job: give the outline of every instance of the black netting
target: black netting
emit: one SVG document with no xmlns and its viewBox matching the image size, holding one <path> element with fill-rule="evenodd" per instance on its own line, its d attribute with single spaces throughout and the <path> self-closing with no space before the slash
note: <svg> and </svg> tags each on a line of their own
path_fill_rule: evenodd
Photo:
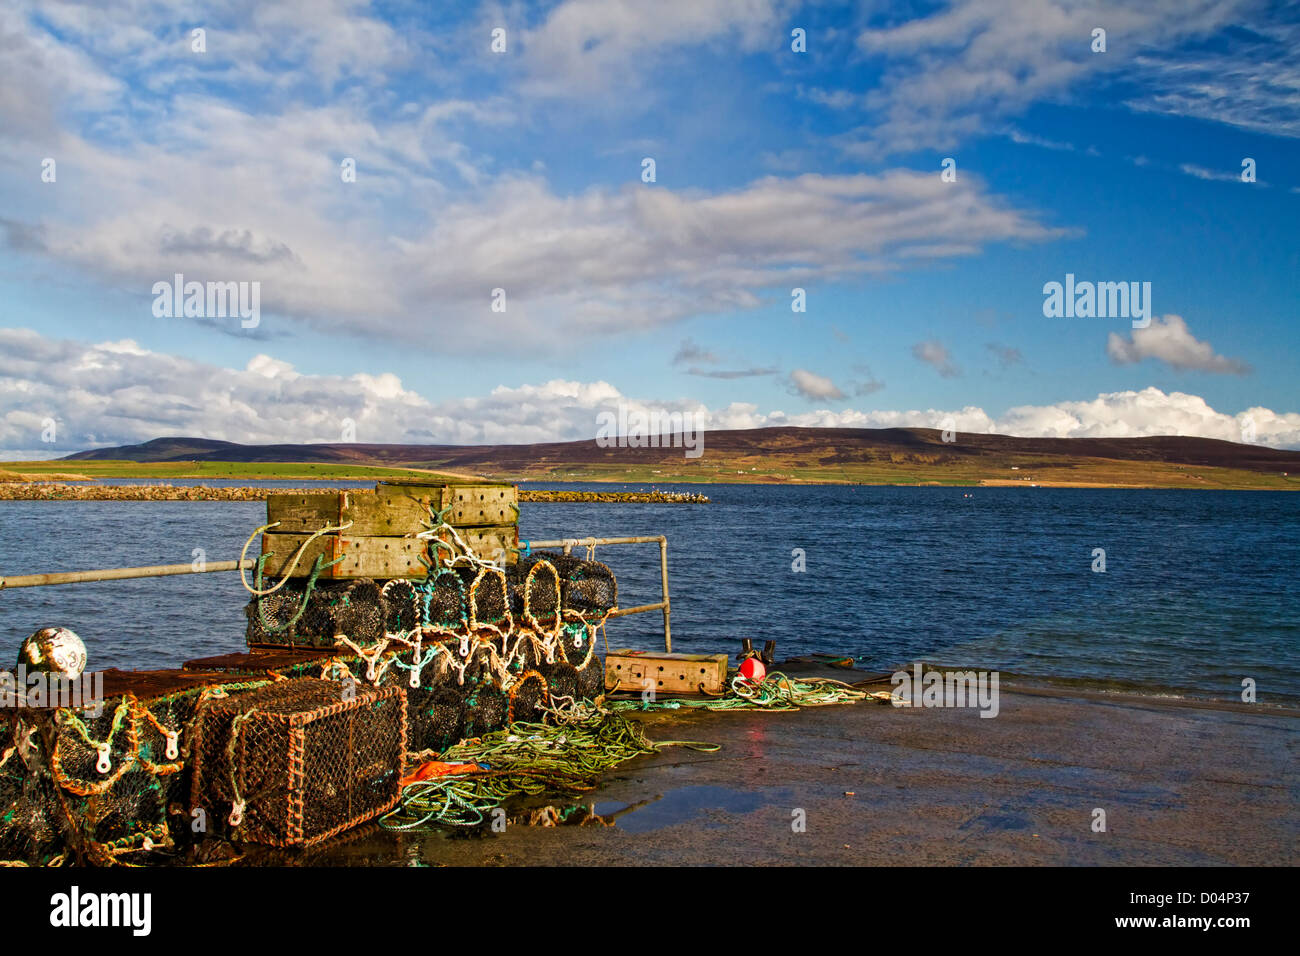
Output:
<svg viewBox="0 0 1300 956">
<path fill-rule="evenodd" d="M 344 636 L 359 646 L 370 646 L 382 640 L 385 633 L 384 620 L 385 616 L 380 588 L 372 579 L 361 579 L 350 584 L 344 593 L 342 602 L 334 608 L 335 637 Z"/>
<path fill-rule="evenodd" d="M 538 556 L 534 556 L 519 563 L 525 566 L 517 577 L 517 585 L 522 612 L 521 617 L 525 624 L 540 631 L 553 631 L 558 623 L 560 593 L 559 578 L 554 566 L 548 561 Z"/>
<path fill-rule="evenodd" d="M 618 606 L 618 597 L 616 577 L 604 563 L 593 561 L 584 561 L 561 576 L 562 603 L 566 612 L 574 611 L 586 618 L 597 618 Z"/>
<path fill-rule="evenodd" d="M 298 612 L 302 599 L 302 593 L 288 586 L 273 594 L 254 598 L 246 607 L 245 612 L 248 618 L 247 640 L 249 644 L 287 644 L 292 642 L 294 632 L 293 619 Z"/>
<path fill-rule="evenodd" d="M 189 831 L 171 812 L 184 802 L 187 745 L 199 698 L 198 691 L 167 697 L 139 700 L 131 695 L 105 700 L 100 715 L 69 709 L 35 711 L 11 727 L 16 750 L 0 767 L 0 857 L 45 862 L 58 855 L 73 863 L 108 864 L 124 856 L 171 846 Z"/>
<path fill-rule="evenodd" d="M 560 698 L 568 698 L 576 701 L 578 690 L 578 670 L 572 665 L 556 661 L 555 664 L 539 667 L 539 671 L 546 679 L 550 695 L 553 701 Z"/>
<path fill-rule="evenodd" d="M 473 628 L 487 624 L 504 629 L 508 624 L 509 598 L 509 587 L 506 575 L 503 571 L 492 568 L 483 568 L 477 573 L 470 586 L 470 623 Z"/>
<path fill-rule="evenodd" d="M 461 629 L 467 626 L 469 616 L 468 587 L 459 574 L 449 569 L 439 569 L 420 587 L 423 595 L 422 621 L 425 627 Z"/>
<path fill-rule="evenodd" d="M 570 554 L 542 551 L 523 558 L 511 569 L 511 581 L 517 607 L 522 612 L 524 595 L 528 596 L 530 609 L 541 620 L 553 620 L 555 600 L 555 584 L 558 579 L 561 606 L 569 619 L 576 615 L 584 619 L 596 619 L 616 607 L 618 599 L 616 577 L 606 564 L 592 560 L 586 560 Z"/>
<path fill-rule="evenodd" d="M 405 580 L 390 580 L 382 588 L 385 628 L 389 633 L 402 634 L 408 633 L 420 626 L 421 597 L 415 583 Z"/>
<path fill-rule="evenodd" d="M 508 716 L 511 721 L 536 722 L 541 721 L 546 714 L 541 708 L 549 704 L 548 686 L 545 678 L 538 671 L 531 671 L 524 674 L 519 682 L 512 687 L 509 696 L 509 705 Z"/>
</svg>

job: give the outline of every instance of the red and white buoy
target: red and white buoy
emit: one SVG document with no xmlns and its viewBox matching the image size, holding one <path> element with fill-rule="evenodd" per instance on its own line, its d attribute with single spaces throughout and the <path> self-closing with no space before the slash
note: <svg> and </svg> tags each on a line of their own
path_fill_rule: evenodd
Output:
<svg viewBox="0 0 1300 956">
<path fill-rule="evenodd" d="M 766 668 L 761 659 L 755 656 L 747 658 L 739 665 L 739 673 L 742 679 L 751 683 L 759 683 L 766 677 Z"/>
</svg>

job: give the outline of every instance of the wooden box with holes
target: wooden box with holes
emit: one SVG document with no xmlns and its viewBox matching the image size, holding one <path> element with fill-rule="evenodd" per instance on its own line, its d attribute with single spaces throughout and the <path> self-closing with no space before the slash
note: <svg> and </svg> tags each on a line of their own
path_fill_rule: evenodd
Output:
<svg viewBox="0 0 1300 956">
<path fill-rule="evenodd" d="M 518 533 L 518 494 L 515 485 L 500 483 L 439 483 L 421 484 L 382 482 L 373 490 L 351 490 L 321 494 L 281 494 L 268 496 L 266 533 L 262 534 L 263 574 L 270 578 L 310 576 L 320 558 L 319 578 L 329 580 L 369 578 L 380 580 L 425 578 L 435 549 L 442 558 L 467 552 L 483 560 L 509 565 L 517 561 Z M 435 535 L 428 531 L 434 512 L 456 531 L 444 530 Z"/>
<path fill-rule="evenodd" d="M 653 691 L 657 696 L 704 695 L 716 696 L 725 692 L 727 685 L 727 654 L 707 655 L 641 651 L 624 649 L 608 651 L 605 666 L 605 687 L 607 692 L 642 692 Z"/>
</svg>

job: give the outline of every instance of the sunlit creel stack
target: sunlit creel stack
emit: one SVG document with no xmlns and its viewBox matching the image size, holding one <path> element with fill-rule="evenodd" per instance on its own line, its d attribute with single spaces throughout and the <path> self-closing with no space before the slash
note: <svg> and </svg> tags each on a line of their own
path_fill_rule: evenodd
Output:
<svg viewBox="0 0 1300 956">
<path fill-rule="evenodd" d="M 333 651 L 332 655 L 299 662 L 283 673 L 341 679 L 349 677 L 380 688 L 399 684 L 407 690 L 410 747 L 416 751 L 444 749 L 462 738 L 497 730 L 510 720 L 538 720 L 545 706 L 599 696 L 602 690 L 602 664 L 597 653 L 597 632 L 617 603 L 617 583 L 607 565 L 561 553 L 530 553 L 518 544 L 517 489 L 506 484 L 381 484 L 372 492 L 272 496 L 248 617 L 247 639 L 251 649 Z"/>
</svg>

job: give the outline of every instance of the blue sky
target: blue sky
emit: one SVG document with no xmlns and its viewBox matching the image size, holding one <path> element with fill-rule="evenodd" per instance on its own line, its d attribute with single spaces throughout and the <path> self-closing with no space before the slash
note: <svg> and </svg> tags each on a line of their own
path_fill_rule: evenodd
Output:
<svg viewBox="0 0 1300 956">
<path fill-rule="evenodd" d="M 1300 448 L 1296 368 L 1300 263 L 1300 6 L 1228 0 L 1084 4 L 1055 0 L 890 4 L 718 0 L 446 5 L 341 2 L 6 4 L 0 18 L 0 456 L 23 459 L 180 433 L 247 442 L 336 440 L 349 420 L 359 441 L 527 441 L 592 437 L 599 413 L 618 404 L 707 412 L 710 427 L 901 424 L 1032 435 L 1194 434 L 1266 444 Z M 1136 330 L 1127 318 L 1045 318 L 1043 283 L 1077 279 L 1151 283 L 1152 325 Z M 153 285 L 180 272 L 190 281 L 259 283 L 261 312 L 255 329 L 232 317 L 155 317 Z M 792 288 L 805 289 L 807 311 L 791 312 Z M 940 178 L 944 158 L 956 160 L 956 181 Z M 1254 159 L 1256 182 L 1242 182 L 1243 159 Z M 491 309 L 494 288 L 505 289 L 505 312 Z M 642 181 L 643 159 L 655 160 L 655 182 Z M 806 53 L 792 50 L 793 30 L 805 31 Z M 356 182 L 339 175 L 344 160 L 355 160 Z M 493 30 L 504 30 L 505 52 L 492 51 Z"/>
</svg>

